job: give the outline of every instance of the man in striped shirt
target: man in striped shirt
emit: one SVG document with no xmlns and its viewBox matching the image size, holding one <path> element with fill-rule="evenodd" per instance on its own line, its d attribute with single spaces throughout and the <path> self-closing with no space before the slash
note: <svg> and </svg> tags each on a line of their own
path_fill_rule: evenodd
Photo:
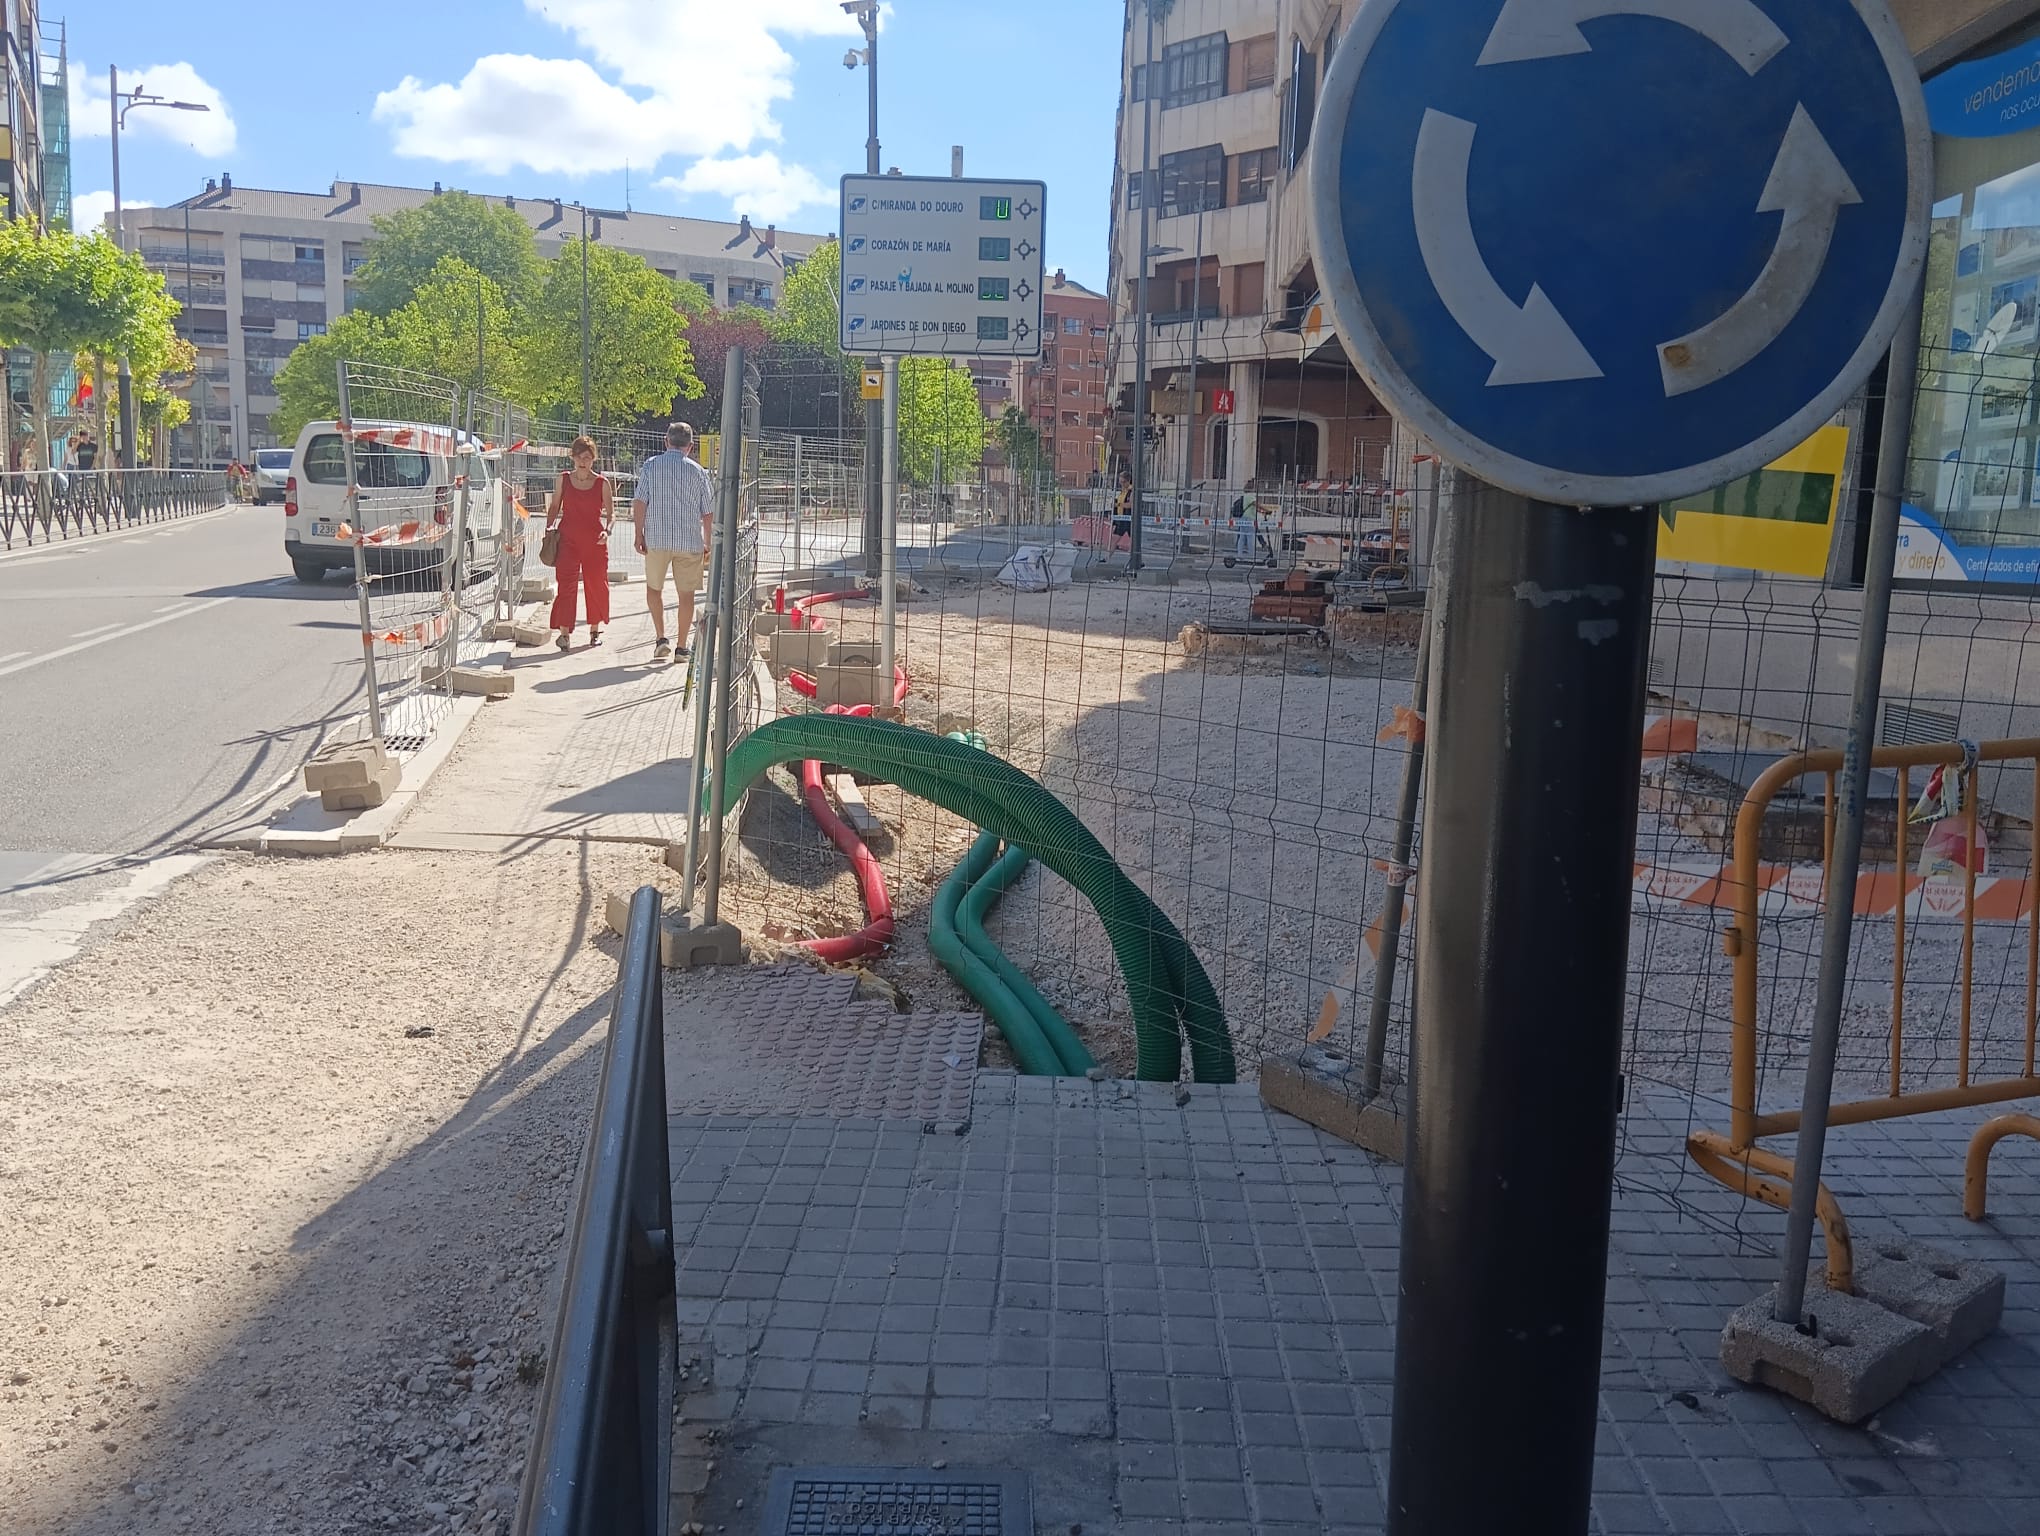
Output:
<svg viewBox="0 0 2040 1536">
<path fill-rule="evenodd" d="M 644 462 L 640 470 L 633 507 L 636 549 L 645 559 L 647 602 L 656 636 L 654 660 L 665 660 L 677 654 L 665 634 L 664 582 L 669 569 L 675 579 L 679 659 L 689 656 L 688 640 L 694 619 L 695 594 L 702 582 L 713 517 L 713 485 L 709 474 L 692 457 L 694 430 L 682 421 L 668 426 L 666 451 Z"/>
</svg>

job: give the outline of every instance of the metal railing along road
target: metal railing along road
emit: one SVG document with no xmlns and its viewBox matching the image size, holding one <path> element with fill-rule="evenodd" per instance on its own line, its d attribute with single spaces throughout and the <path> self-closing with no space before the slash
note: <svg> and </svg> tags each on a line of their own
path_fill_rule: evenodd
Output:
<svg viewBox="0 0 2040 1536">
<path fill-rule="evenodd" d="M 593 1125 L 584 1158 L 567 1252 L 560 1310 L 513 1531 L 519 1536 L 658 1536 L 666 1530 L 677 1349 L 676 1279 L 668 1150 L 660 958 L 661 906 L 658 890 L 647 886 L 633 897 Z"/>
<path fill-rule="evenodd" d="M 226 507 L 232 499 L 225 472 L 152 469 L 0 473 L 0 549 L 49 542 L 197 515 Z"/>
</svg>

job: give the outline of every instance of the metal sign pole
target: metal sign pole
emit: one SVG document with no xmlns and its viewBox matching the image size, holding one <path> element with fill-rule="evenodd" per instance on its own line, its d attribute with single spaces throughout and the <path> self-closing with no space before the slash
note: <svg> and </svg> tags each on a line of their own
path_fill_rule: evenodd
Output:
<svg viewBox="0 0 2040 1536">
<path fill-rule="evenodd" d="M 1652 508 L 1574 510 L 1476 485 L 1459 505 L 1432 635 L 1425 871 L 1417 896 L 1417 944 L 1427 966 L 1412 1044 L 1387 1531 L 1397 1536 L 1490 1532 L 1509 1509 L 1542 1532 L 1588 1529 L 1618 1104 L 1625 975 L 1656 534 Z M 1466 1476 L 1465 1446 L 1485 1447 L 1481 1476 Z"/>
</svg>

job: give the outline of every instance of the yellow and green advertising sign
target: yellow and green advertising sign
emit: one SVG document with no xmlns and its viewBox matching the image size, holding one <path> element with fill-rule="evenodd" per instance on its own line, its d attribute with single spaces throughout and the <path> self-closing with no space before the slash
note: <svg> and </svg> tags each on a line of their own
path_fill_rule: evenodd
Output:
<svg viewBox="0 0 2040 1536">
<path fill-rule="evenodd" d="M 1850 434 L 1846 427 L 1831 424 L 1769 465 L 1712 492 L 1662 506 L 1658 551 L 1659 559 L 1730 567 L 1817 579 L 1825 574 L 1838 513 Z"/>
</svg>

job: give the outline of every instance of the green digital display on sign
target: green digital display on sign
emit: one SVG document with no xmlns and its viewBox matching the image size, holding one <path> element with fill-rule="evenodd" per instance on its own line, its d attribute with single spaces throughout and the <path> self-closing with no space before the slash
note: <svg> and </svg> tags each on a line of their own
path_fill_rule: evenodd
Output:
<svg viewBox="0 0 2040 1536">
<path fill-rule="evenodd" d="M 982 196 L 980 200 L 980 216 L 983 221 L 1010 221 L 1012 214 L 1012 200 L 1008 197 Z"/>
<path fill-rule="evenodd" d="M 1009 298 L 1009 279 L 1002 277 L 980 277 L 978 281 L 978 296 L 981 302 L 1006 302 Z"/>
<path fill-rule="evenodd" d="M 977 323 L 977 336 L 980 341 L 1005 341 L 1009 339 L 1008 319 L 1001 316 L 979 316 Z"/>
<path fill-rule="evenodd" d="M 1006 237 L 979 237 L 979 260 L 984 261 L 1006 262 L 1011 260 L 1011 240 Z"/>
</svg>

